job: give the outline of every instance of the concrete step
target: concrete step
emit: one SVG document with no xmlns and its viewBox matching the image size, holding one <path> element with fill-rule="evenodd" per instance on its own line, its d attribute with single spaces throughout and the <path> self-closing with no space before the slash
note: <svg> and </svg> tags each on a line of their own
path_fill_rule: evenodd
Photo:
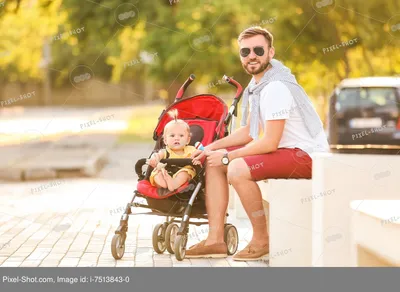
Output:
<svg viewBox="0 0 400 292">
<path fill-rule="evenodd" d="M 102 147 L 98 145 L 92 145 L 87 141 L 83 141 L 81 138 L 71 137 L 71 139 L 64 138 L 58 141 L 50 142 L 44 142 L 26 143 L 12 147 L 4 147 L 0 148 L 0 180 L 16 181 L 61 178 L 70 177 L 95 176 L 103 167 L 107 161 L 107 154 L 111 146 L 109 145 Z"/>
</svg>

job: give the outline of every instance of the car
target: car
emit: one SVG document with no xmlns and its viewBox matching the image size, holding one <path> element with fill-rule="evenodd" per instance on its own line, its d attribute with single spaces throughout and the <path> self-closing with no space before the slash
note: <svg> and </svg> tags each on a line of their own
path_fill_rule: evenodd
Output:
<svg viewBox="0 0 400 292">
<path fill-rule="evenodd" d="M 400 77 L 365 77 L 361 78 L 351 78 L 342 80 L 339 85 L 335 88 L 330 98 L 327 128 L 330 145 L 332 150 L 348 149 L 360 153 L 373 153 L 373 149 L 380 153 L 384 152 L 400 154 Z M 367 149 L 372 151 L 365 151 Z"/>
</svg>

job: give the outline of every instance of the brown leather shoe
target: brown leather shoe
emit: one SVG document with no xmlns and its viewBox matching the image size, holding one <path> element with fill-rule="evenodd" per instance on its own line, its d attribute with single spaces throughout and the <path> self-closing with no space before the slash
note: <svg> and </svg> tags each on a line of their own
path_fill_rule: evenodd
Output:
<svg viewBox="0 0 400 292">
<path fill-rule="evenodd" d="M 233 256 L 233 260 L 238 261 L 253 261 L 258 260 L 262 258 L 269 258 L 269 243 L 261 247 L 257 247 L 253 246 L 250 244 L 246 246 L 243 250 L 237 253 Z"/>
<path fill-rule="evenodd" d="M 205 243 L 206 240 L 203 240 L 198 243 L 190 247 L 189 249 L 192 249 L 200 245 L 206 244 Z"/>
<path fill-rule="evenodd" d="M 186 250 L 185 258 L 224 258 L 228 256 L 227 251 L 227 247 L 226 242 L 209 245 L 205 245 L 205 240 L 204 240 L 199 243 L 193 246 Z"/>
</svg>

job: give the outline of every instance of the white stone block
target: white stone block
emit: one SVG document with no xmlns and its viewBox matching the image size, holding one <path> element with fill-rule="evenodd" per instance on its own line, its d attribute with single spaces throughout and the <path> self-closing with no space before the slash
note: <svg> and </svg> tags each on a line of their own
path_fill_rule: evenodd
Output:
<svg viewBox="0 0 400 292">
<path fill-rule="evenodd" d="M 324 266 L 335 267 L 352 266 L 351 259 L 351 245 L 352 235 L 350 226 L 352 217 L 352 213 L 349 205 L 352 200 L 365 200 L 400 200 L 399 182 L 400 174 L 400 155 L 368 155 L 346 154 L 318 154 L 313 157 L 313 194 L 320 194 L 334 189 L 333 195 L 324 195 L 312 201 L 313 225 L 314 234 L 313 239 L 313 266 Z"/>
</svg>

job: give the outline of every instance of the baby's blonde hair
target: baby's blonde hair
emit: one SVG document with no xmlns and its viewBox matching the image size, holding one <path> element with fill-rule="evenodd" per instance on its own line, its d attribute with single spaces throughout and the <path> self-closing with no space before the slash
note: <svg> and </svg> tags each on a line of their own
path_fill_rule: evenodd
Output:
<svg viewBox="0 0 400 292">
<path fill-rule="evenodd" d="M 173 120 L 167 123 L 164 128 L 164 135 L 166 135 L 169 129 L 170 128 L 174 125 L 183 125 L 185 126 L 187 130 L 189 135 L 190 135 L 190 128 L 188 124 L 183 120 L 182 119 L 178 119 L 178 111 L 177 109 L 173 109 L 169 111 L 168 114 Z"/>
</svg>

